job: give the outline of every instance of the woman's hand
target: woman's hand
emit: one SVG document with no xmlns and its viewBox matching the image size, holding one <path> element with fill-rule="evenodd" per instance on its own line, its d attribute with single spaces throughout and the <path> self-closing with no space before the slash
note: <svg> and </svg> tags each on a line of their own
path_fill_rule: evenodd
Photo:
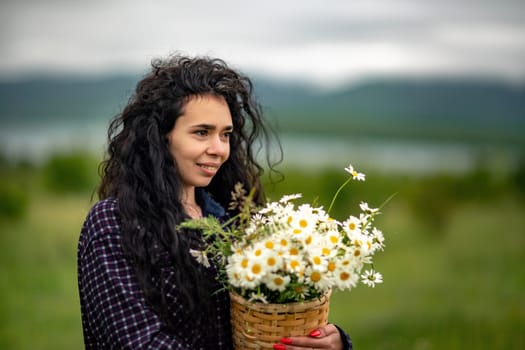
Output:
<svg viewBox="0 0 525 350">
<path fill-rule="evenodd" d="M 272 347 L 276 350 L 319 350 L 325 349 L 334 350 L 343 350 L 343 345 L 339 331 L 334 325 L 330 324 L 314 330 L 307 336 L 283 338 L 281 339 L 279 344 L 276 344 Z"/>
</svg>

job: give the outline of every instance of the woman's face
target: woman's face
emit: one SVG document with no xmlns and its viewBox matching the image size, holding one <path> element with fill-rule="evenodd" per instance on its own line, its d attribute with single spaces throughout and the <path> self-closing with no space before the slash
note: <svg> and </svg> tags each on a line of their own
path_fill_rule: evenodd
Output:
<svg viewBox="0 0 525 350">
<path fill-rule="evenodd" d="M 232 117 L 226 101 L 221 97 L 209 95 L 191 97 L 183 108 L 183 114 L 177 118 L 174 127 L 168 134 L 170 151 L 176 163 L 184 188 L 185 196 L 196 187 L 204 187 L 208 185 L 223 163 L 228 159 L 230 152 L 230 135 L 233 130 Z"/>
</svg>

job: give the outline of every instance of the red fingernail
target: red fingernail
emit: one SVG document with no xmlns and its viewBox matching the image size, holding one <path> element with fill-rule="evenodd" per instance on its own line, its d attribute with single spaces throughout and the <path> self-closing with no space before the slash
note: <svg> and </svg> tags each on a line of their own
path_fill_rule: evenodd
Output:
<svg viewBox="0 0 525 350">
<path fill-rule="evenodd" d="M 281 344 L 274 344 L 273 347 L 275 350 L 286 350 L 286 349 L 285 345 Z"/>
<path fill-rule="evenodd" d="M 321 331 L 317 329 L 316 329 L 312 331 L 308 334 L 312 337 L 319 337 L 321 335 Z"/>
<path fill-rule="evenodd" d="M 281 338 L 280 341 L 281 343 L 288 344 L 288 345 L 292 344 L 292 340 L 289 338 Z"/>
</svg>

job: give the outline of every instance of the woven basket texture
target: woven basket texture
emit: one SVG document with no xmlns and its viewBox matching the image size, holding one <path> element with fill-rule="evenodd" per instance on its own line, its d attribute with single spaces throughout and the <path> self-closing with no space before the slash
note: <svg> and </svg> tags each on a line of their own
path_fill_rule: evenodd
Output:
<svg viewBox="0 0 525 350">
<path fill-rule="evenodd" d="M 309 301 L 283 304 L 268 304 L 250 302 L 232 291 L 230 295 L 232 332 L 233 342 L 235 350 L 267 349 L 271 350 L 276 343 L 283 337 L 307 335 L 310 331 L 326 325 L 328 321 L 330 291 L 320 298 Z"/>
</svg>

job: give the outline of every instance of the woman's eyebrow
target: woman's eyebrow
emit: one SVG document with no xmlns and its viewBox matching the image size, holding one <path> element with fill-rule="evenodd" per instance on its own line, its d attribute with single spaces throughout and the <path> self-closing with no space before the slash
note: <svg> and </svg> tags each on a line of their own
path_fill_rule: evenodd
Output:
<svg viewBox="0 0 525 350">
<path fill-rule="evenodd" d="M 198 125 L 193 125 L 192 128 L 196 128 L 208 130 L 214 130 L 217 128 L 216 125 L 210 124 L 196 124 Z M 234 130 L 232 125 L 229 125 L 225 127 L 222 129 L 228 131 Z"/>
</svg>

